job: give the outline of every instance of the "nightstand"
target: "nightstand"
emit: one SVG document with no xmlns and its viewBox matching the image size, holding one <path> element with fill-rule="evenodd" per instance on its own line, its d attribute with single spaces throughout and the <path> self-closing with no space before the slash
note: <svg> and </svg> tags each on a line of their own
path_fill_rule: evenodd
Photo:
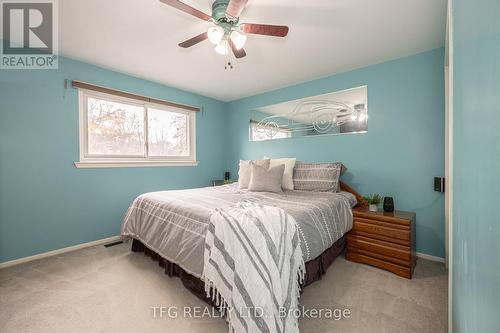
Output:
<svg viewBox="0 0 500 333">
<path fill-rule="evenodd" d="M 352 261 L 370 265 L 387 270 L 405 278 L 411 279 L 416 262 L 415 249 L 415 218 L 416 214 L 412 212 L 397 211 L 391 212 L 371 212 L 365 207 L 358 207 L 353 209 L 353 214 L 354 218 L 353 229 L 347 234 L 347 242 L 346 259 Z"/>
<path fill-rule="evenodd" d="M 234 183 L 234 181 L 232 180 L 212 180 L 212 186 L 220 186 Z"/>
</svg>

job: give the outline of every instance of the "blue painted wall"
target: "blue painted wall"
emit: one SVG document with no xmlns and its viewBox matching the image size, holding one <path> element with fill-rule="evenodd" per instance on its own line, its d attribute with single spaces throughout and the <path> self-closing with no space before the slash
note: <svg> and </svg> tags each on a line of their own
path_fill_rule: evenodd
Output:
<svg viewBox="0 0 500 333">
<path fill-rule="evenodd" d="M 376 193 L 394 197 L 397 209 L 416 211 L 417 215 L 417 251 L 444 258 L 444 195 L 433 191 L 433 176 L 444 176 L 444 49 L 437 49 L 432 51 L 293 86 L 228 103 L 229 130 L 228 167 L 236 176 L 239 159 L 261 158 L 265 155 L 280 157 L 294 157 L 307 161 L 343 161 L 350 170 L 343 178 L 363 194 Z M 297 138 L 259 142 L 248 142 L 248 124 L 252 109 L 281 102 L 359 86 L 368 84 L 368 110 L 369 116 L 368 133 L 364 134 Z"/>
<path fill-rule="evenodd" d="M 472 332 L 498 332 L 500 323 L 499 315 L 500 301 L 500 217 L 498 208 L 500 200 L 500 18 L 500 2 L 496 0 L 479 0 L 475 1 L 453 0 L 454 42 L 454 134 L 453 249 L 453 332 L 459 333 Z"/>
<path fill-rule="evenodd" d="M 139 194 L 156 190 L 198 187 L 209 185 L 211 179 L 219 179 L 226 168 L 236 176 L 238 160 L 242 158 L 260 158 L 265 154 L 276 156 L 295 156 L 302 160 L 315 161 L 343 160 L 351 170 L 343 178 L 362 193 L 376 192 L 395 197 L 397 208 L 417 211 L 417 250 L 431 255 L 444 256 L 443 196 L 432 191 L 432 176 L 444 174 L 444 114 L 443 49 L 437 50 L 228 103 L 218 101 L 62 57 L 58 71 L 0 71 L 0 211 L 0 262 L 107 237 L 118 234 L 123 214 L 131 201 Z M 78 126 L 78 98 L 76 89 L 64 89 L 63 80 L 76 79 L 118 89 L 203 107 L 204 112 L 197 115 L 197 155 L 200 165 L 196 167 L 77 169 L 71 164 L 79 159 Z M 253 108 L 289 100 L 358 86 L 369 85 L 369 129 L 368 134 L 289 139 L 271 142 L 248 142 L 248 122 Z"/>
<path fill-rule="evenodd" d="M 226 122 L 225 104 L 211 99 L 64 58 L 60 58 L 60 70 L 0 70 L 0 262 L 107 237 L 118 234 L 124 213 L 131 202 L 137 195 L 149 191 L 207 186 L 211 179 L 219 179 L 223 176 L 225 156 L 224 150 Z M 191 105 L 202 106 L 204 111 L 197 115 L 197 157 L 200 163 L 197 167 L 87 169 L 76 169 L 72 163 L 79 160 L 78 117 L 78 95 L 75 89 L 64 90 L 63 83 L 65 78 L 78 80 Z"/>
</svg>

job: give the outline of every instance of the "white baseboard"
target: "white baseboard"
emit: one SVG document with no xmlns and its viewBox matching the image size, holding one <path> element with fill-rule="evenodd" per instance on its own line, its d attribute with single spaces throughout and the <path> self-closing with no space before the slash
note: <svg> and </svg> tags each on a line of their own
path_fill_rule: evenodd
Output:
<svg viewBox="0 0 500 333">
<path fill-rule="evenodd" d="M 416 255 L 419 258 L 432 261 L 443 263 L 445 263 L 445 258 L 434 256 L 422 253 L 417 252 Z"/>
<path fill-rule="evenodd" d="M 121 236 L 113 236 L 107 238 L 93 241 L 68 247 L 63 248 L 47 252 L 38 254 L 9 261 L 0 263 L 0 269 L 20 264 L 60 254 L 69 252 L 94 246 L 108 243 L 121 240 Z"/>
</svg>

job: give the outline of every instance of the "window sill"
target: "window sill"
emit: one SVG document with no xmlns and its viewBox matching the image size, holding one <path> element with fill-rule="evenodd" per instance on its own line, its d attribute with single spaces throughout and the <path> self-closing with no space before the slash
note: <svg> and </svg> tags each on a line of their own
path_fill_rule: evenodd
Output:
<svg viewBox="0 0 500 333">
<path fill-rule="evenodd" d="M 197 166 L 199 163 L 199 161 L 157 161 L 150 160 L 146 161 L 88 161 L 74 162 L 75 168 L 119 168 L 142 167 L 155 167 L 178 166 Z"/>
</svg>

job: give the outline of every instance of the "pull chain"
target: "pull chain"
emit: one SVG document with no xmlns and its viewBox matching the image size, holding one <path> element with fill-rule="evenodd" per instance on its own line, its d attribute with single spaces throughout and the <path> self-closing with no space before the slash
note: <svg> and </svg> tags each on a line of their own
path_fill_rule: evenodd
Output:
<svg viewBox="0 0 500 333">
<path fill-rule="evenodd" d="M 232 56 L 232 51 L 230 47 L 228 51 L 227 58 L 226 57 L 225 62 L 224 69 L 226 70 L 230 70 L 234 69 L 235 61 L 233 61 Z"/>
</svg>

